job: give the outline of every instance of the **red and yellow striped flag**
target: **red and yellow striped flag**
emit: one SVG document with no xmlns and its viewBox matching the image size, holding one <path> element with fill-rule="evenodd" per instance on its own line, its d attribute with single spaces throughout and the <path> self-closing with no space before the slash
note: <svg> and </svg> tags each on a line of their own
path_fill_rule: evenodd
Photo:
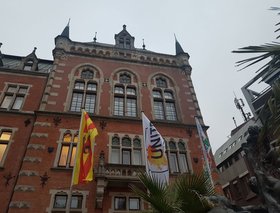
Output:
<svg viewBox="0 0 280 213">
<path fill-rule="evenodd" d="M 94 142 L 95 138 L 98 134 L 97 129 L 92 121 L 86 111 L 82 110 L 81 121 L 79 133 L 79 140 L 77 148 L 76 157 L 73 173 L 72 178 L 72 185 L 78 184 L 81 183 L 85 183 L 93 180 L 93 176 L 94 154 Z"/>
</svg>

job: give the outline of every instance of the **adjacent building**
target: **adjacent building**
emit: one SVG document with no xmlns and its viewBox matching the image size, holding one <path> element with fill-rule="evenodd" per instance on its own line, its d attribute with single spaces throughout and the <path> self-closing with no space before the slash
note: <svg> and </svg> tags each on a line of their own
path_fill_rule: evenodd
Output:
<svg viewBox="0 0 280 213">
<path fill-rule="evenodd" d="M 248 136 L 248 127 L 257 125 L 260 126 L 260 122 L 252 118 L 251 119 L 232 130 L 230 138 L 216 151 L 214 155 L 217 168 L 219 172 L 219 182 L 221 185 L 225 196 L 236 204 L 241 206 L 257 204 L 261 201 L 256 194 L 251 191 L 248 185 L 249 178 L 255 175 L 250 165 L 251 162 L 248 162 L 245 153 L 242 149 L 242 144 L 247 142 L 246 140 Z"/>
<path fill-rule="evenodd" d="M 145 169 L 145 164 L 141 112 L 145 113 L 165 139 L 171 180 L 183 173 L 201 172 L 204 164 L 201 147 L 194 119 L 195 115 L 203 122 L 191 77 L 191 68 L 188 55 L 176 40 L 176 55 L 171 55 L 153 52 L 146 49 L 144 43 L 142 48 L 135 48 L 134 43 L 135 38 L 129 34 L 124 24 L 122 31 L 115 35 L 115 44 L 106 44 L 97 42 L 96 38 L 91 42 L 72 41 L 69 36 L 69 26 L 66 26 L 61 35 L 55 37 L 55 47 L 53 51 L 53 60 L 44 60 L 37 58 L 35 50 L 25 57 L 0 54 L 0 169 L 1 183 L 0 187 L 1 211 L 10 213 L 17 212 L 66 212 L 70 206 L 70 212 L 100 212 L 112 213 L 139 212 L 147 208 L 146 204 L 130 190 L 129 184 L 140 184 L 137 177 L 138 172 Z M 99 134 L 96 138 L 95 151 L 95 180 L 87 184 L 73 186 L 70 202 L 70 185 L 78 137 L 81 109 L 86 109 L 97 127 Z"/>
</svg>

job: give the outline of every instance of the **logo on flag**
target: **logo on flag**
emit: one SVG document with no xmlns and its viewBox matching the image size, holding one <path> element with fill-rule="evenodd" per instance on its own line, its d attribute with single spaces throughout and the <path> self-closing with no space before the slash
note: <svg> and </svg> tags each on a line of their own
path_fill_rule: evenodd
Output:
<svg viewBox="0 0 280 213">
<path fill-rule="evenodd" d="M 144 134 L 144 140 L 146 151 L 146 155 L 147 159 L 146 164 L 146 172 L 154 176 L 160 180 L 162 182 L 168 183 L 169 178 L 169 174 L 168 163 L 165 151 L 165 144 L 164 140 L 160 134 L 146 116 L 142 113 L 143 130 Z"/>
</svg>

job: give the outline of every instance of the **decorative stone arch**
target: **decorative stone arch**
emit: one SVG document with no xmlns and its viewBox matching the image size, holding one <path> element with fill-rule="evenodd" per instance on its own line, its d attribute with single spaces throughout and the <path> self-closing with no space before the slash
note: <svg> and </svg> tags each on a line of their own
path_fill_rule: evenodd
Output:
<svg viewBox="0 0 280 213">
<path fill-rule="evenodd" d="M 140 77 L 138 73 L 133 71 L 134 70 L 129 69 L 124 67 L 125 68 L 119 68 L 112 72 L 112 73 L 110 77 L 112 80 L 112 84 L 114 81 L 118 81 L 119 78 L 118 78 L 120 74 L 126 74 L 131 75 L 132 79 L 131 84 L 135 84 L 135 85 L 139 83 L 140 81 Z"/>
<path fill-rule="evenodd" d="M 175 88 L 173 89 L 177 88 L 177 86 L 176 82 L 174 78 L 164 73 L 159 72 L 151 74 L 148 78 L 148 87 L 151 88 L 156 86 L 155 78 L 156 79 L 158 77 L 162 77 L 167 79 L 168 80 L 167 85 L 168 83 L 168 87 Z"/>
</svg>

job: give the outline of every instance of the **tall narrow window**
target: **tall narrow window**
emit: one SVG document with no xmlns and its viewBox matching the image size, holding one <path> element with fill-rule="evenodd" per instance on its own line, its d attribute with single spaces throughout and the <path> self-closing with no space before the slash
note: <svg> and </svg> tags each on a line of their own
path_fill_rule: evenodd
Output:
<svg viewBox="0 0 280 213">
<path fill-rule="evenodd" d="M 59 158 L 58 163 L 58 167 L 71 168 L 74 166 L 74 162 L 76 153 L 76 149 L 78 140 L 78 134 L 72 136 L 72 134 L 68 132 L 66 132 L 63 136 L 63 138 L 61 144 Z"/>
<path fill-rule="evenodd" d="M 19 85 L 13 84 L 14 85 L 10 85 L 9 84 L 4 94 L 0 107 L 9 110 L 20 110 L 22 107 L 27 94 L 28 88 L 28 87 L 23 85 Z"/>
<path fill-rule="evenodd" d="M 173 92 L 168 86 L 167 81 L 166 79 L 162 77 L 158 77 L 155 81 L 156 81 L 156 86 L 153 90 L 152 92 L 153 98 L 153 107 L 154 115 L 155 119 L 162 120 L 176 121 L 177 120 L 177 116 L 174 97 Z"/>
<path fill-rule="evenodd" d="M 134 86 L 130 85 L 131 83 L 131 77 L 129 74 L 125 73 L 124 74 L 120 74 L 119 81 L 122 84 L 116 84 L 114 88 L 114 115 L 119 116 L 136 117 L 137 115 L 137 98 L 136 89 Z"/>
<path fill-rule="evenodd" d="M 5 130 L 1 131 L 0 129 L 0 165 L 2 165 L 4 161 L 4 158 L 6 154 L 8 145 L 11 139 L 12 132 L 10 131 Z"/>
<path fill-rule="evenodd" d="M 167 150 L 169 162 L 170 172 L 173 173 L 179 173 L 177 172 L 184 173 L 189 172 L 189 169 L 187 157 L 187 153 L 186 149 L 185 144 L 183 141 L 179 140 L 178 144 L 174 141 L 170 141 L 168 144 L 168 150 Z"/>
<path fill-rule="evenodd" d="M 94 76 L 94 72 L 86 70 L 88 71 L 83 71 L 81 74 L 81 79 L 84 79 L 82 80 L 75 80 L 72 96 L 70 111 L 76 112 L 80 112 L 83 107 L 87 112 L 92 113 L 96 112 L 95 111 L 96 100 L 97 92 L 97 84 L 91 80 Z"/>
</svg>

